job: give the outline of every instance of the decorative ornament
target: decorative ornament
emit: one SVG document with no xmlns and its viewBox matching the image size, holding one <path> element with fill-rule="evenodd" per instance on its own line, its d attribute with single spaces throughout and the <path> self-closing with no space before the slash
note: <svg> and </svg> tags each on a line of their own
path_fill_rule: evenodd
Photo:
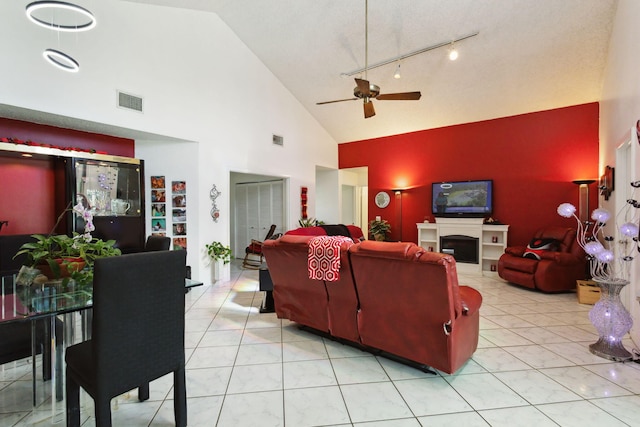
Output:
<svg viewBox="0 0 640 427">
<path fill-rule="evenodd" d="M 214 222 L 218 222 L 219 216 L 220 216 L 220 212 L 218 208 L 216 203 L 216 199 L 222 194 L 217 188 L 215 183 L 210 191 L 210 198 L 212 201 L 212 207 L 210 213 L 212 218 Z"/>
</svg>

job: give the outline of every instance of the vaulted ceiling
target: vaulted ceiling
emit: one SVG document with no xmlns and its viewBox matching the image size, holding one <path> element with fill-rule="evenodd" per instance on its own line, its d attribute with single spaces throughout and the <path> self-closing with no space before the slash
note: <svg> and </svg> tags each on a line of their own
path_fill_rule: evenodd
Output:
<svg viewBox="0 0 640 427">
<path fill-rule="evenodd" d="M 477 32 L 479 34 L 457 44 L 460 55 L 456 61 L 448 60 L 446 46 L 401 61 L 401 79 L 393 79 L 396 62 L 367 72 L 368 80 L 380 86 L 382 93 L 420 91 L 423 97 L 418 101 L 374 101 L 376 115 L 368 120 L 363 117 L 362 99 L 317 106 L 317 102 L 353 97 L 354 79 L 340 74 L 365 67 L 365 0 L 131 0 L 152 5 L 188 8 L 216 13 L 277 77 L 339 143 L 580 104 L 599 100 L 616 0 L 368 0 L 368 64 L 374 64 Z"/>
<path fill-rule="evenodd" d="M 366 78 L 381 88 L 381 93 L 420 91 L 423 97 L 417 101 L 374 100 L 376 115 L 365 120 L 361 99 L 322 105 L 317 102 L 353 98 L 354 77 L 365 77 L 364 73 L 345 78 L 342 74 L 365 67 L 365 0 L 119 0 L 141 4 L 149 8 L 149 20 L 139 25 L 153 25 L 153 9 L 160 7 L 182 8 L 217 14 L 324 128 L 340 143 L 599 101 L 617 0 L 368 0 L 368 65 L 372 65 L 471 34 L 478 34 L 456 44 L 460 56 L 455 62 L 447 59 L 448 45 L 400 61 L 402 78 L 393 79 L 398 62 L 368 70 Z M 81 129 L 92 129 L 87 124 L 77 123 Z M 0 114 L 8 115 L 5 107 L 0 109 Z M 14 117 L 21 118 L 14 110 Z"/>
</svg>

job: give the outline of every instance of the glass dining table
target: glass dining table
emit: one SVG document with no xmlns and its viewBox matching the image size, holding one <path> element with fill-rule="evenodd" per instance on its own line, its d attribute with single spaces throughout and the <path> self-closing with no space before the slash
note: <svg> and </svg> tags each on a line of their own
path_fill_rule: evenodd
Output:
<svg viewBox="0 0 640 427">
<path fill-rule="evenodd" d="M 54 367 L 51 384 L 51 394 L 55 396 L 55 401 L 61 401 L 63 397 L 62 360 L 61 344 L 72 343 L 76 340 L 75 335 L 75 321 L 71 321 L 71 314 L 85 311 L 92 308 L 92 287 L 75 287 L 73 281 L 63 280 L 50 281 L 44 284 L 25 286 L 18 284 L 15 275 L 0 277 L 0 328 L 7 324 L 17 322 L 30 322 L 33 402 L 33 407 L 36 407 L 37 382 L 36 377 L 36 358 L 37 354 L 36 333 L 36 325 L 39 320 L 43 320 L 45 325 L 45 342 L 50 344 L 50 349 L 43 349 L 43 364 L 45 357 L 50 357 L 51 367 Z M 82 340 L 90 338 L 90 312 L 81 318 Z M 196 287 L 204 284 L 200 281 L 185 278 L 185 293 Z M 56 331 L 62 322 L 63 327 L 63 337 L 56 337 Z M 60 322 L 60 318 L 65 319 Z"/>
</svg>

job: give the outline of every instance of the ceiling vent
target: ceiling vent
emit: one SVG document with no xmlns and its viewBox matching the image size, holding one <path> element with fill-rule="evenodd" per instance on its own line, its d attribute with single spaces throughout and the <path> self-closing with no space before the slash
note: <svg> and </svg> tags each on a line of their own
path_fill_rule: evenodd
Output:
<svg viewBox="0 0 640 427">
<path fill-rule="evenodd" d="M 139 112 L 143 112 L 143 99 L 140 97 L 118 91 L 118 107 L 134 110 Z"/>
<path fill-rule="evenodd" d="M 275 145 L 283 146 L 284 144 L 283 137 L 278 135 L 275 135 L 274 133 L 272 141 L 273 141 L 274 146 Z"/>
</svg>

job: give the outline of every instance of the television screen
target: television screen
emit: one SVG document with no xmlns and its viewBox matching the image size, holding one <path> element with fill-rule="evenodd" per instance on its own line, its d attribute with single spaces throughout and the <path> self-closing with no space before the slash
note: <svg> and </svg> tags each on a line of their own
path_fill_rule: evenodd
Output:
<svg viewBox="0 0 640 427">
<path fill-rule="evenodd" d="M 473 217 L 483 217 L 492 214 L 492 180 L 479 180 L 475 181 L 432 183 L 432 212 L 435 216 L 446 217 L 456 217 L 460 216 Z"/>
</svg>

